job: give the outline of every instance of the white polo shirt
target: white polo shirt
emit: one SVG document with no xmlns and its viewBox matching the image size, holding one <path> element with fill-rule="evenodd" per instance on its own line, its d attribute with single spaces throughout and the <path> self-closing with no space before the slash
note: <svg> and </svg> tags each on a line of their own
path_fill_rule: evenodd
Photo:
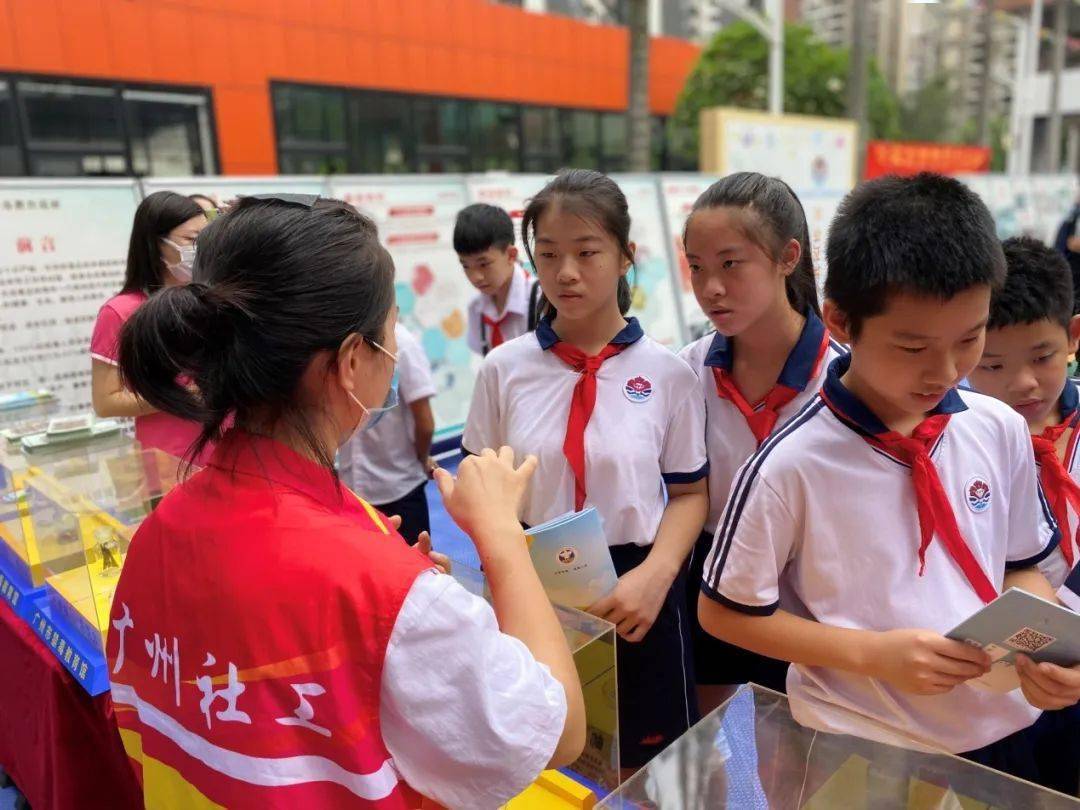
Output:
<svg viewBox="0 0 1080 810">
<path fill-rule="evenodd" d="M 718 333 L 711 333 L 686 346 L 679 354 L 700 377 L 706 406 L 706 442 L 710 469 L 709 478 L 710 508 L 705 530 L 714 533 L 724 510 L 735 474 L 749 456 L 757 450 L 758 444 L 743 415 L 733 402 L 718 395 L 712 368 L 731 370 L 734 350 L 734 341 Z M 847 351 L 842 345 L 828 337 L 824 325 L 818 316 L 810 312 L 801 335 L 785 362 L 777 382 L 798 392 L 794 399 L 778 411 L 779 417 L 773 432 L 777 430 L 805 405 L 820 389 L 832 360 Z M 829 342 L 822 360 L 818 362 L 822 341 Z"/>
<path fill-rule="evenodd" d="M 1069 422 L 1071 427 L 1062 463 L 1073 481 L 1080 483 L 1080 467 L 1077 463 L 1077 442 L 1080 438 L 1080 392 L 1077 380 L 1070 378 L 1065 379 L 1065 386 L 1059 399 L 1057 405 L 1061 412 L 1063 421 Z M 1072 552 L 1072 559 L 1080 562 L 1080 544 L 1076 539 L 1080 515 L 1069 505 L 1069 534 L 1067 538 L 1063 531 L 1061 544 L 1058 545 L 1058 551 L 1046 558 L 1039 564 L 1039 568 L 1055 588 L 1060 588 L 1071 573 L 1062 548 L 1067 542 Z M 1080 568 L 1080 564 L 1075 563 L 1074 567 Z"/>
<path fill-rule="evenodd" d="M 533 299 L 533 290 L 538 284 L 537 279 L 522 267 L 517 266 L 512 277 L 510 288 L 505 306 L 501 313 L 496 310 L 491 296 L 479 293 L 469 302 L 467 309 L 468 322 L 467 329 L 467 343 L 471 350 L 482 355 L 490 350 L 490 329 L 483 324 L 483 315 L 497 321 L 506 315 L 506 319 L 501 325 L 500 329 L 505 343 L 529 332 L 529 317 L 530 303 Z"/>
<path fill-rule="evenodd" d="M 739 472 L 705 567 L 702 593 L 732 609 L 767 616 L 779 607 L 828 625 L 877 631 L 921 627 L 945 634 L 984 606 L 982 601 L 936 535 L 926 552 L 924 574 L 919 574 L 920 535 L 915 494 L 908 466 L 870 445 L 863 437 L 884 432 L 884 425 L 839 381 L 851 359 L 842 356 L 832 363 L 821 392 L 767 441 Z M 1032 449 L 1024 420 L 1003 403 L 976 393 L 951 391 L 934 412 L 953 414 L 931 454 L 961 532 L 991 582 L 1000 591 L 1007 569 L 1031 567 L 1056 550 L 1057 533 L 1045 503 L 1040 500 Z M 979 749 L 1031 724 L 1039 714 L 1018 691 L 1003 696 L 963 685 L 942 696 L 915 696 L 881 681 L 833 669 L 792 665 L 786 682 L 793 714 L 801 724 L 820 730 L 848 734 L 914 748 L 912 741 L 958 753 Z M 968 495 L 977 481 L 989 486 L 989 500 Z M 825 396 L 844 416 L 843 421 L 826 405 Z"/>
<path fill-rule="evenodd" d="M 691 483 L 709 474 L 704 441 L 704 405 L 697 377 L 686 363 L 645 335 L 635 318 L 629 318 L 627 326 L 612 341 L 628 347 L 603 363 L 598 372 L 595 409 L 585 431 L 587 505 L 598 508 L 609 545 L 652 545 L 666 505 L 666 483 Z M 539 464 L 519 516 L 526 525 L 536 525 L 575 509 L 575 478 L 562 450 L 570 407 L 579 375 L 548 349 L 559 341 L 549 321 L 541 320 L 534 334 L 524 335 L 490 352 L 481 366 L 462 440 L 463 449 L 473 452 L 509 444 L 518 456 L 536 454 Z"/>
<path fill-rule="evenodd" d="M 432 397 L 437 393 L 428 359 L 419 341 L 399 322 L 394 330 L 397 343 L 399 405 L 383 415 L 377 424 L 358 433 L 344 449 L 351 464 L 352 487 L 366 500 L 377 505 L 384 505 L 400 499 L 427 481 L 427 475 L 415 449 L 415 422 L 410 405 L 420 400 Z"/>
</svg>

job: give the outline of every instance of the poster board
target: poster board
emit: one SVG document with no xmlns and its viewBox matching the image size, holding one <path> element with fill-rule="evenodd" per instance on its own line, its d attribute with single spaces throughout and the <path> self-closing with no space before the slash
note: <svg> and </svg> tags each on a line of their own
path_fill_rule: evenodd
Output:
<svg viewBox="0 0 1080 810">
<path fill-rule="evenodd" d="M 396 296 L 402 324 L 417 337 L 431 362 L 437 393 L 432 402 L 436 423 L 441 432 L 459 432 L 467 416 L 475 375 L 481 359 L 470 350 L 466 342 L 467 306 L 475 292 L 463 272 L 453 248 L 452 237 L 456 215 L 467 203 L 463 177 L 455 175 L 423 175 L 402 177 L 371 175 L 367 176 L 337 176 L 330 179 L 328 194 L 351 204 L 376 222 L 381 240 L 394 259 Z"/>
<path fill-rule="evenodd" d="M 829 226 L 843 198 L 858 182 L 857 161 L 858 128 L 855 122 L 847 119 L 794 115 L 775 116 L 765 113 L 729 108 L 711 108 L 701 112 L 701 165 L 703 170 L 723 175 L 743 171 L 754 171 L 781 178 L 791 186 L 802 202 L 807 218 L 818 289 L 821 298 L 826 272 L 825 251 Z"/>
<path fill-rule="evenodd" d="M 1040 233 L 1039 220 L 1035 206 L 1031 179 L 1026 176 L 1012 177 L 1002 174 L 961 175 L 959 179 L 980 196 L 994 218 L 997 234 L 1001 240 L 1024 235 L 1046 238 Z"/>
<path fill-rule="evenodd" d="M 1036 217 L 1037 235 L 1049 244 L 1053 245 L 1062 222 L 1066 219 L 1077 204 L 1080 193 L 1080 181 L 1076 176 L 1068 174 L 1056 175 L 1032 175 L 1030 181 L 1033 205 Z"/>
<path fill-rule="evenodd" d="M 55 392 L 65 412 L 89 411 L 91 403 L 89 343 L 98 311 L 104 302 L 121 289 L 132 222 L 140 198 L 135 180 L 10 180 L 0 181 L 0 317 L 0 392 L 47 388 Z"/>
<path fill-rule="evenodd" d="M 294 176 L 282 175 L 265 177 L 219 176 L 175 177 L 155 177 L 142 179 L 142 185 L 145 196 L 160 190 L 168 190 L 184 195 L 199 194 L 207 196 L 219 204 L 226 203 L 239 196 L 279 192 L 322 195 L 326 193 L 326 179 L 319 176 Z"/>
<path fill-rule="evenodd" d="M 672 282 L 675 287 L 684 319 L 688 342 L 695 340 L 712 329 L 709 319 L 701 311 L 691 285 L 689 266 L 686 260 L 682 237 L 685 223 L 697 198 L 718 178 L 712 175 L 688 174 L 665 174 L 660 176 L 661 199 L 663 204 L 668 245 L 672 257 L 671 268 Z"/>
</svg>

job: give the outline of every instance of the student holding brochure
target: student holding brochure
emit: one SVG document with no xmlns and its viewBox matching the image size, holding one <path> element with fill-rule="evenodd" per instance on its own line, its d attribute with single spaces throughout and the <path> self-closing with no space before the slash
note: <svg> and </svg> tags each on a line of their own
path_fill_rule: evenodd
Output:
<svg viewBox="0 0 1080 810">
<path fill-rule="evenodd" d="M 611 593 L 591 606 L 590 611 L 615 624 L 620 636 L 618 646 L 620 748 L 623 768 L 637 769 L 696 722 L 697 712 L 684 592 L 684 563 L 708 513 L 707 462 L 704 441 L 704 405 L 696 375 L 686 363 L 644 335 L 636 319 L 624 316 L 630 305 L 629 273 L 635 259 L 626 197 L 612 180 L 594 171 L 572 170 L 561 173 L 528 203 L 521 232 L 543 290 L 543 313 L 536 330 L 491 350 L 481 366 L 462 441 L 467 452 L 504 444 L 538 458 L 538 469 L 519 515 L 525 525 L 536 526 L 570 512 L 596 507 L 619 580 Z"/>
</svg>

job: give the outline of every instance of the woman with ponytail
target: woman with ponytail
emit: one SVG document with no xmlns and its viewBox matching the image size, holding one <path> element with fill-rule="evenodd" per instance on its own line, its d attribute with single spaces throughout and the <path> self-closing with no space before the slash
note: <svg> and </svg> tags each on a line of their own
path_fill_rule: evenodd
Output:
<svg viewBox="0 0 1080 810">
<path fill-rule="evenodd" d="M 99 312 L 91 340 L 92 376 L 92 404 L 97 415 L 103 417 L 134 417 L 136 438 L 144 447 L 157 448 L 178 457 L 185 457 L 200 431 L 199 423 L 162 412 L 121 384 L 118 366 L 119 336 L 123 325 L 147 300 L 149 296 L 162 289 L 183 285 L 191 282 L 196 238 L 208 222 L 202 208 L 191 199 L 169 191 L 160 191 L 147 196 L 136 210 L 128 252 L 124 286 L 120 293 L 107 301 Z"/>
<path fill-rule="evenodd" d="M 501 444 L 538 458 L 538 469 L 520 512 L 521 521 L 531 526 L 593 505 L 599 513 L 619 581 L 613 592 L 588 609 L 617 626 L 620 745 L 621 764 L 629 772 L 643 765 L 697 720 L 684 592 L 685 562 L 707 513 L 704 404 L 697 378 L 687 364 L 645 335 L 636 318 L 625 317 L 632 301 L 628 275 L 635 259 L 626 198 L 613 180 L 595 171 L 570 170 L 560 173 L 526 206 L 521 235 L 542 287 L 541 317 L 536 330 L 490 351 L 480 369 L 462 443 L 470 451 Z"/>
<path fill-rule="evenodd" d="M 731 692 L 726 685 L 751 681 L 783 691 L 787 665 L 720 642 L 702 630 L 696 618 L 704 559 L 709 551 L 735 475 L 746 460 L 821 388 L 830 361 L 844 348 L 831 339 L 821 320 L 806 218 L 799 198 L 783 180 L 743 171 L 718 180 L 697 199 L 685 225 L 683 239 L 696 299 L 716 330 L 686 347 L 680 354 L 701 377 L 707 413 L 710 511 L 691 559 L 687 593 L 694 632 L 695 667 L 703 712 L 712 709 Z"/>
<path fill-rule="evenodd" d="M 531 564 L 516 512 L 536 460 L 515 464 L 511 450 L 487 451 L 462 463 L 456 480 L 440 469 L 436 475 L 447 510 L 476 544 L 490 583 L 494 610 L 436 568 L 446 560 L 407 545 L 389 519 L 340 484 L 333 463 L 337 449 L 391 402 L 396 356 L 393 263 L 379 243 L 374 224 L 345 203 L 302 195 L 243 198 L 200 236 L 198 281 L 153 295 L 123 327 L 119 364 L 125 384 L 150 406 L 200 425 L 196 454 L 220 437 L 206 466 L 173 489 L 137 531 L 114 596 L 107 648 L 117 720 L 150 807 L 420 807 L 425 796 L 447 807 L 496 808 L 526 787 L 545 768 L 570 764 L 584 744 L 584 713 L 580 685 L 560 626 Z"/>
</svg>

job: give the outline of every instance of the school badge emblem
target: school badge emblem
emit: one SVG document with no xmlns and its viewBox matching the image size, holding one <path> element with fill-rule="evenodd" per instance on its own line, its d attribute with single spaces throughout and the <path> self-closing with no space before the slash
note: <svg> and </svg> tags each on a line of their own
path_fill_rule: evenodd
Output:
<svg viewBox="0 0 1080 810">
<path fill-rule="evenodd" d="M 651 382 L 646 378 L 642 376 L 637 376 L 628 380 L 625 384 L 624 389 L 624 393 L 628 400 L 635 403 L 640 403 L 644 402 L 650 398 L 653 392 L 653 388 Z"/>
<path fill-rule="evenodd" d="M 979 514 L 986 511 L 989 507 L 991 500 L 991 490 L 990 485 L 986 479 L 980 476 L 976 476 L 969 480 L 966 487 L 966 497 L 967 503 L 972 512 Z"/>
</svg>

